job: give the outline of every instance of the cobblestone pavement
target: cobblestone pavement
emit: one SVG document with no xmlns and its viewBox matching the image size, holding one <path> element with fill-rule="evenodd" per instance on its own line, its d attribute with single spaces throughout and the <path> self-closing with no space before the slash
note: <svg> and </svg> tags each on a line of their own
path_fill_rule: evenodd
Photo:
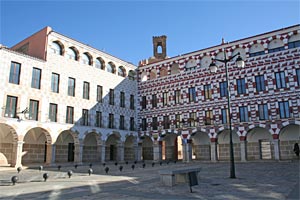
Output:
<svg viewBox="0 0 300 200">
<path fill-rule="evenodd" d="M 46 167 L 40 172 L 38 166 L 26 168 L 24 167 L 19 174 L 15 168 L 0 167 L 0 200 L 13 199 L 49 199 L 53 200 L 66 199 L 84 200 L 99 199 L 126 199 L 130 200 L 143 199 L 170 199 L 174 200 L 179 199 L 228 199 L 232 200 L 239 199 L 270 199 L 274 200 L 291 199 L 299 199 L 299 161 L 277 161 L 239 162 L 235 162 L 236 175 L 236 179 L 229 178 L 229 162 L 219 162 L 215 163 L 207 162 L 177 163 L 164 163 L 160 166 L 157 162 L 152 168 L 151 163 L 147 163 L 145 168 L 142 167 L 142 163 L 137 163 L 133 171 L 131 167 L 133 163 L 127 164 L 123 163 L 116 166 L 113 162 L 104 166 L 101 164 L 92 164 L 93 174 L 88 175 L 89 164 L 79 165 L 76 170 L 74 165 L 70 166 L 63 165 L 60 171 L 55 167 Z M 182 183 L 171 187 L 160 184 L 159 170 L 180 168 L 185 166 L 201 167 L 198 180 L 198 185 L 193 186 L 191 194 L 188 183 Z M 18 176 L 19 180 L 14 186 L 11 182 L 11 176 Z M 48 173 L 50 178 L 45 182 L 43 178 L 43 173 Z M 73 174 L 70 179 L 67 174 L 67 170 L 72 170 Z M 109 171 L 106 175 L 104 168 L 109 167 Z M 119 170 L 119 165 L 123 165 L 123 171 Z"/>
</svg>

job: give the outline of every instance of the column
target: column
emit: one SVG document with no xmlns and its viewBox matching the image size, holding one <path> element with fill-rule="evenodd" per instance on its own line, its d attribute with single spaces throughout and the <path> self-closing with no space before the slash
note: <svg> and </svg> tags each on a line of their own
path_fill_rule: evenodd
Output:
<svg viewBox="0 0 300 200">
<path fill-rule="evenodd" d="M 211 161 L 216 162 L 218 158 L 217 155 L 217 138 L 212 138 L 210 139 L 211 141 L 211 145 L 210 143 L 211 147 Z"/>
<path fill-rule="evenodd" d="M 15 167 L 22 167 L 22 155 L 23 157 L 22 153 L 23 155 L 22 149 L 23 151 L 23 146 L 24 142 L 22 141 L 18 141 L 17 144 L 16 158 Z"/>
<path fill-rule="evenodd" d="M 271 135 L 273 136 L 274 151 L 274 159 L 276 160 L 280 160 L 280 156 L 279 145 L 279 136 L 280 135 L 276 134 Z"/>
<path fill-rule="evenodd" d="M 46 153 L 47 151 L 46 156 L 46 163 L 44 164 L 49 165 L 52 163 L 52 144 L 48 144 L 47 142 L 46 147 Z"/>
<path fill-rule="evenodd" d="M 247 161 L 247 144 L 246 137 L 244 136 L 240 136 L 240 145 L 241 161 L 243 162 Z"/>
<path fill-rule="evenodd" d="M 160 141 L 154 141 L 153 148 L 153 160 L 156 161 L 161 161 L 162 159 L 162 142 Z"/>
<path fill-rule="evenodd" d="M 74 162 L 80 164 L 82 163 L 82 158 L 83 146 L 82 142 L 78 142 L 80 143 L 78 144 L 75 143 L 74 156 Z"/>
<path fill-rule="evenodd" d="M 192 160 L 192 140 L 191 139 L 187 139 L 186 150 L 186 162 L 191 162 Z"/>
<path fill-rule="evenodd" d="M 97 162 L 100 161 L 101 161 L 101 154 L 102 156 L 101 152 L 102 148 L 101 149 L 101 144 L 99 143 L 97 143 L 97 149 L 96 150 L 97 154 L 96 152 L 97 158 Z"/>
<path fill-rule="evenodd" d="M 102 141 L 101 152 L 101 163 L 105 163 L 105 162 L 106 157 L 105 159 L 106 155 L 105 157 L 106 153 L 106 148 L 105 141 Z"/>
<path fill-rule="evenodd" d="M 55 163 L 56 155 L 56 144 L 52 144 L 52 150 L 51 148 L 52 153 L 51 160 L 51 164 L 54 164 Z"/>
<path fill-rule="evenodd" d="M 117 161 L 124 161 L 124 143 L 121 141 L 120 141 L 117 146 Z"/>
<path fill-rule="evenodd" d="M 135 157 L 136 162 L 137 161 L 141 161 L 142 159 L 142 143 L 135 143 L 134 145 Z"/>
</svg>

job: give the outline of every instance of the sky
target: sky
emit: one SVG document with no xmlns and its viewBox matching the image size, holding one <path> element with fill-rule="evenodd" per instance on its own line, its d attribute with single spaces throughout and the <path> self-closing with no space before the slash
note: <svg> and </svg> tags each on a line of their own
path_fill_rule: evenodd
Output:
<svg viewBox="0 0 300 200">
<path fill-rule="evenodd" d="M 51 0 L 0 0 L 0 44 L 11 47 L 46 26 L 50 26 L 54 31 L 110 54 L 123 60 L 137 65 L 139 61 L 153 56 L 152 36 L 167 35 L 167 56 L 172 57 L 206 48 L 220 44 L 223 38 L 228 42 L 237 40 L 294 25 L 300 24 L 300 0 Z"/>
</svg>

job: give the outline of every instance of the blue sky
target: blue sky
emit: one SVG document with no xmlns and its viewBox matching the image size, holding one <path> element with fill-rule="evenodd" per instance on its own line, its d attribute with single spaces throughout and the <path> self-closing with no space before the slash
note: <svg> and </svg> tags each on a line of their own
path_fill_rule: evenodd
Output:
<svg viewBox="0 0 300 200">
<path fill-rule="evenodd" d="M 228 42 L 263 33 L 290 26 L 300 23 L 300 0 L 171 0 L 112 0 L 108 1 L 94 0 L 54 0 L 50 1 L 40 0 L 29 1 L 25 0 L 0 0 L 1 13 L 0 30 L 0 44 L 10 47 L 46 26 L 50 26 L 55 31 L 100 50 L 102 50 L 119 58 L 137 65 L 139 60 L 153 56 L 152 36 L 167 35 L 167 55 L 171 57 L 220 44 L 222 37 Z"/>
</svg>

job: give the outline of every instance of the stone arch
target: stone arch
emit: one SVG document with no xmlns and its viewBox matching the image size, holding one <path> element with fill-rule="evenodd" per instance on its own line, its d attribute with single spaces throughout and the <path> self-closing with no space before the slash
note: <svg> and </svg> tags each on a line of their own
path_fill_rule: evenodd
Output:
<svg viewBox="0 0 300 200">
<path fill-rule="evenodd" d="M 58 40 L 54 40 L 56 41 L 52 41 L 51 45 L 50 49 L 51 47 L 52 52 L 58 55 L 62 55 L 62 57 L 65 53 L 65 48 L 63 44 L 63 43 Z M 60 48 L 59 49 L 54 47 L 54 45 L 58 45 L 56 46 Z"/>
<path fill-rule="evenodd" d="M 181 139 L 181 137 L 174 133 L 167 133 L 163 135 L 161 135 L 162 147 L 162 159 L 165 160 L 174 160 L 172 161 L 178 160 L 178 139 L 182 140 Z"/>
<path fill-rule="evenodd" d="M 106 67 L 106 71 L 110 73 L 115 74 L 116 72 L 116 68 L 115 64 L 111 61 L 107 63 Z"/>
<path fill-rule="evenodd" d="M 280 39 L 273 39 L 273 41 L 272 39 L 268 45 L 268 52 L 270 53 L 282 50 L 284 49 L 284 44 L 282 40 Z"/>
<path fill-rule="evenodd" d="M 71 47 L 69 47 L 68 50 L 67 55 L 68 53 L 68 58 L 78 61 L 79 59 L 79 52 L 77 48 L 73 46 Z M 74 53 L 74 57 L 73 58 L 73 53 Z M 72 55 L 70 54 L 71 52 L 72 54 Z"/>
<path fill-rule="evenodd" d="M 249 56 L 251 57 L 265 54 L 264 46 L 262 44 L 258 43 L 254 44 L 250 47 L 249 52 Z"/>
<path fill-rule="evenodd" d="M 210 138 L 208 133 L 200 131 L 196 131 L 191 137 L 192 141 L 192 149 L 193 159 L 198 160 L 209 160 L 211 159 L 210 154 Z"/>
<path fill-rule="evenodd" d="M 130 135 L 126 137 L 124 144 L 124 160 L 128 161 L 132 161 L 135 160 L 135 149 L 134 149 L 136 142 L 136 138 L 132 135 Z"/>
<path fill-rule="evenodd" d="M 273 157 L 274 147 L 270 145 L 273 139 L 271 133 L 265 128 L 259 127 L 255 127 L 255 128 L 248 130 L 247 133 L 246 137 L 247 143 L 247 159 L 249 160 L 268 159 L 272 159 Z"/>
<path fill-rule="evenodd" d="M 52 143 L 52 139 L 50 133 L 46 130 L 40 127 L 35 127 L 30 129 L 29 129 L 26 133 L 23 139 L 24 142 L 23 147 L 23 154 L 22 161 L 24 164 L 39 163 L 43 163 L 47 161 L 47 143 L 48 145 Z"/>
<path fill-rule="evenodd" d="M 101 70 L 105 70 L 105 62 L 101 57 L 97 57 L 95 63 L 95 67 L 101 69 Z"/>
<path fill-rule="evenodd" d="M 175 63 L 171 65 L 171 75 L 180 73 L 180 68 L 178 63 Z"/>
<path fill-rule="evenodd" d="M 18 136 L 15 129 L 11 126 L 7 124 L 0 123 L 0 166 L 2 165 L 6 166 L 9 165 L 13 166 L 15 164 L 16 160 L 16 153 L 18 138 Z"/>
<path fill-rule="evenodd" d="M 288 124 L 280 130 L 279 137 L 280 144 L 279 142 L 280 148 L 280 158 L 283 159 L 296 159 L 297 157 L 295 153 L 293 151 L 294 144 L 296 143 L 300 144 L 300 125 L 298 124 Z"/>
<path fill-rule="evenodd" d="M 152 69 L 150 72 L 150 76 L 149 79 L 152 80 L 157 78 L 157 70 L 156 69 Z"/>
<path fill-rule="evenodd" d="M 232 53 L 232 56 L 237 55 L 239 52 L 241 57 L 244 61 L 246 58 L 246 52 L 244 48 L 240 47 L 235 49 L 234 49 Z M 239 57 L 238 56 L 233 59 L 234 60 L 235 60 Z"/>
<path fill-rule="evenodd" d="M 162 67 L 160 70 L 160 77 L 164 77 L 168 75 L 168 71 L 167 67 Z"/>
<path fill-rule="evenodd" d="M 209 56 L 205 56 L 201 59 L 200 64 L 201 68 L 208 68 L 211 63 L 211 57 Z"/>
<path fill-rule="evenodd" d="M 96 162 L 101 160 L 100 153 L 100 148 L 99 144 L 101 143 L 101 136 L 95 132 L 92 131 L 85 134 L 83 140 L 82 159 L 83 162 Z"/>
<path fill-rule="evenodd" d="M 78 146 L 79 143 L 78 136 L 74 135 L 76 134 L 70 130 L 63 130 L 58 136 L 54 144 L 55 144 L 55 162 L 73 162 L 75 159 L 75 154 L 76 150 L 75 147 Z"/>
<path fill-rule="evenodd" d="M 141 74 L 141 82 L 147 81 L 147 72 L 145 71 L 144 70 Z"/>
<path fill-rule="evenodd" d="M 121 137 L 120 133 L 116 132 L 114 132 L 108 136 L 105 143 L 105 159 L 108 161 L 115 161 L 117 160 L 119 155 L 118 154 L 119 143 L 121 142 Z"/>
<path fill-rule="evenodd" d="M 82 59 L 81 59 L 83 64 L 89 65 L 92 66 L 93 64 L 93 59 L 92 55 L 88 52 L 86 52 L 82 54 L 85 55 L 87 59 L 84 59 L 82 55 Z"/>
<path fill-rule="evenodd" d="M 143 160 L 153 160 L 153 142 L 150 136 L 146 135 L 145 135 L 142 141 L 142 156 Z"/>
<path fill-rule="evenodd" d="M 119 66 L 118 69 L 118 76 L 125 77 L 126 77 L 126 70 L 123 66 Z"/>
<path fill-rule="evenodd" d="M 230 158 L 230 133 L 229 129 L 224 129 L 223 131 L 219 132 L 217 136 L 218 146 L 217 145 L 218 160 L 229 160 Z M 237 135 L 236 131 L 232 130 L 232 140 L 233 144 L 234 158 L 240 160 L 241 158 L 240 151 L 240 142 L 238 134 Z"/>
</svg>

